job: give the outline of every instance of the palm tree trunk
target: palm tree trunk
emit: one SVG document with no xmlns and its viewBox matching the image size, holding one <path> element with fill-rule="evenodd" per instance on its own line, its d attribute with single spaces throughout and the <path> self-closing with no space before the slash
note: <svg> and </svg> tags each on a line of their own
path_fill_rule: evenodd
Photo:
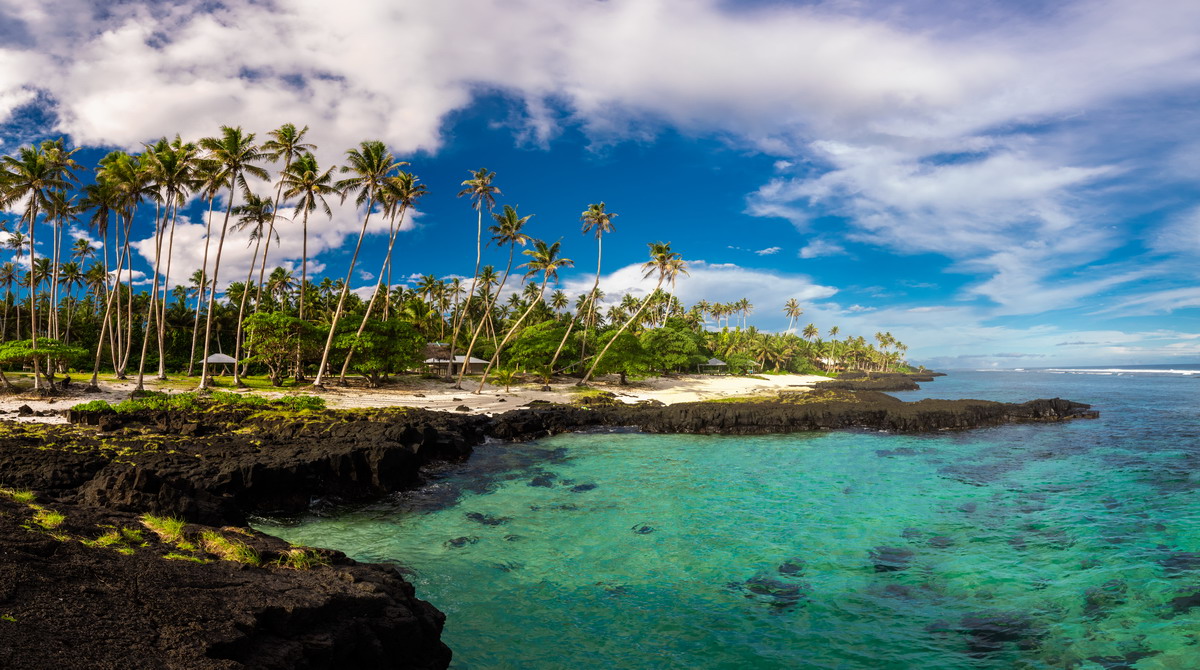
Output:
<svg viewBox="0 0 1200 670">
<path fill-rule="evenodd" d="M 596 355 L 590 368 L 584 377 L 578 384 L 581 386 L 586 384 L 591 378 L 596 368 L 602 359 L 604 355 L 616 340 L 628 327 L 631 323 L 635 321 L 651 300 L 656 292 L 661 286 L 663 280 L 661 276 L 655 290 L 650 292 L 642 302 L 639 307 L 621 327 L 600 352 Z"/>
<path fill-rule="evenodd" d="M 299 321 L 304 322 L 304 306 L 306 295 L 307 273 L 307 229 L 308 211 L 307 207 L 304 211 L 302 229 L 302 276 L 297 297 Z M 303 371 L 302 352 L 302 338 L 298 336 L 296 347 L 296 368 L 294 380 L 298 383 L 302 383 L 305 379 Z"/>
<path fill-rule="evenodd" d="M 244 388 L 245 384 L 241 381 L 241 374 L 239 370 L 242 364 L 241 349 L 244 313 L 247 299 L 250 292 L 250 285 L 253 280 L 253 273 L 255 262 L 258 258 L 258 254 L 261 246 L 261 234 L 256 243 L 254 252 L 240 302 L 237 325 L 235 332 L 235 361 L 233 365 L 234 373 L 234 385 L 239 388 Z"/>
<path fill-rule="evenodd" d="M 541 300 L 549 278 L 549 272 L 545 272 L 543 279 L 537 298 L 529 301 L 529 305 L 515 323 L 510 327 L 502 341 L 497 348 L 482 376 L 479 384 L 474 393 L 479 395 L 484 387 L 488 375 L 493 367 L 499 360 L 503 348 L 509 341 L 524 320 Z M 469 365 L 469 358 L 464 361 L 464 366 Z"/>
<path fill-rule="evenodd" d="M 136 391 L 144 391 L 144 377 L 145 361 L 151 334 L 151 326 L 159 320 L 159 313 L 156 306 L 161 263 L 161 253 L 163 237 L 163 228 L 165 224 L 167 212 L 156 212 L 155 229 L 155 255 L 153 271 L 152 289 L 149 295 L 149 301 L 139 362 Z M 160 333 L 161 329 L 155 328 L 155 333 Z"/>
<path fill-rule="evenodd" d="M 482 212 L 482 203 L 479 204 L 477 222 L 477 257 L 473 276 L 466 303 L 468 305 L 473 296 L 479 274 L 481 258 Z M 454 357 L 457 340 L 465 315 L 465 307 L 460 313 L 455 315 L 454 326 L 450 343 L 448 358 L 447 377 L 453 374 Z M 461 389 L 461 385 L 457 382 L 452 388 Z"/>
<path fill-rule="evenodd" d="M 35 232 L 38 208 L 36 196 L 30 201 L 31 213 L 29 221 L 30 286 L 30 292 L 31 298 L 30 302 L 31 324 L 31 345 L 33 364 L 33 371 L 34 391 L 42 389 L 39 380 L 39 362 L 36 354 L 37 342 L 37 330 L 36 289 L 37 283 L 36 279 L 35 246 Z"/>
<path fill-rule="evenodd" d="M 212 228 L 212 214 L 215 202 L 215 197 L 211 197 L 206 226 L 205 251 L 203 258 L 201 272 L 201 284 L 199 288 L 192 337 L 187 376 L 191 377 L 194 373 L 195 352 L 199 325 L 200 314 L 205 298 L 207 288 L 210 283 L 207 277 L 207 264 L 209 252 Z"/>
<path fill-rule="evenodd" d="M 367 228 L 374 202 L 374 197 L 367 198 L 367 210 L 362 228 L 339 299 L 338 303 L 331 322 L 329 334 L 324 349 L 321 361 L 313 387 L 319 389 L 323 388 L 323 382 L 329 355 L 336 333 L 336 329 L 341 316 L 352 279 L 355 266 Z"/>
<path fill-rule="evenodd" d="M 210 299 L 207 304 L 205 338 L 202 366 L 202 377 L 199 388 L 205 391 L 208 387 L 208 358 L 210 353 L 213 305 L 215 301 L 215 295 L 219 274 L 219 268 L 223 250 L 223 245 L 226 235 L 229 218 L 234 205 L 236 194 L 234 186 L 237 182 L 237 174 L 232 174 L 230 184 L 230 195 L 223 223 L 214 265 L 214 272 L 212 280 L 212 291 Z"/>
<path fill-rule="evenodd" d="M 99 391 L 98 382 L 98 374 L 103 351 L 104 337 L 106 330 L 114 334 L 119 333 L 119 328 L 110 323 L 110 315 L 113 311 L 114 303 L 117 303 L 117 312 L 120 308 L 119 301 L 119 282 L 117 282 L 114 290 L 109 292 L 106 301 L 105 311 L 103 315 L 92 375 L 88 390 L 94 392 Z M 124 256 L 128 251 L 128 244 L 117 254 L 118 272 L 124 260 Z"/>
<path fill-rule="evenodd" d="M 461 388 L 461 383 L 470 364 L 471 355 L 477 339 L 485 323 L 489 322 L 491 313 L 496 301 L 500 295 L 510 273 L 512 265 L 514 251 L 514 247 L 510 246 L 510 253 L 507 266 L 494 298 L 489 301 L 485 300 L 484 311 L 484 315 L 476 326 L 464 358 L 464 364 L 460 370 L 456 385 L 456 388 Z"/>
<path fill-rule="evenodd" d="M 399 230 L 402 225 L 407 208 L 402 208 L 399 217 L 399 225 L 394 225 L 390 233 L 389 243 L 383 266 L 381 268 L 378 285 L 367 306 L 362 320 L 356 332 L 356 339 L 362 334 L 369 319 L 374 305 L 379 294 L 380 288 L 384 288 L 384 275 L 390 264 L 390 259 Z M 352 346 L 347 354 L 339 375 L 339 385 L 346 386 L 345 377 L 351 362 L 354 351 Z M 385 288 L 385 301 L 386 294 L 390 292 L 390 288 Z"/>
<path fill-rule="evenodd" d="M 165 364 L 165 333 L 166 325 L 165 312 L 169 295 L 169 280 L 173 257 L 173 237 L 177 219 L 178 205 L 172 197 L 171 202 L 172 207 L 170 230 L 168 238 L 168 248 L 166 268 L 163 281 L 162 298 L 160 306 L 158 342 L 159 348 L 159 366 L 157 379 L 166 381 Z"/>
</svg>

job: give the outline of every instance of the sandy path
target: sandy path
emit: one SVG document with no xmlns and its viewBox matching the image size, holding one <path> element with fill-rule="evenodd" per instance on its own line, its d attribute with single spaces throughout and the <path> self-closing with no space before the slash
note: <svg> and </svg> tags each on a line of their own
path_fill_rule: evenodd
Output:
<svg viewBox="0 0 1200 670">
<path fill-rule="evenodd" d="M 397 384 L 378 389 L 330 386 L 322 396 L 332 408 L 359 408 L 403 406 L 452 411 L 464 406 L 472 413 L 498 413 L 519 407 L 531 401 L 570 402 L 574 396 L 574 380 L 562 380 L 552 384 L 550 391 L 542 391 L 540 384 L 514 385 L 509 392 L 489 384 L 483 393 L 476 395 L 477 382 L 464 379 L 464 389 L 458 391 L 445 381 L 405 377 Z M 810 389 L 812 384 L 827 378 L 807 375 L 772 375 L 759 379 L 746 377 L 699 375 L 680 375 L 669 377 L 652 378 L 621 386 L 616 383 L 616 378 L 594 381 L 593 387 L 612 392 L 622 401 L 632 403 L 644 400 L 655 400 L 668 404 L 781 391 Z M 134 386 L 134 381 L 101 382 L 102 393 L 84 394 L 78 384 L 68 396 L 42 399 L 31 396 L 8 396 L 0 398 L 0 410 L 4 410 L 3 419 L 64 423 L 66 418 L 59 416 L 16 416 L 16 409 L 25 404 L 35 411 L 67 409 L 76 404 L 97 399 L 115 403 L 127 399 Z M 184 389 L 177 380 L 166 389 L 176 393 Z M 269 396 L 278 396 L 284 393 L 254 391 Z M 147 388 L 155 388 L 147 379 Z"/>
</svg>

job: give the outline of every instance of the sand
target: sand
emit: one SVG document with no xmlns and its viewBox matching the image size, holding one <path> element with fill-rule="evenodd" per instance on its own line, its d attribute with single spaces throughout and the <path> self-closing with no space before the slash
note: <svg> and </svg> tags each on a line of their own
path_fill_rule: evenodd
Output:
<svg viewBox="0 0 1200 670">
<path fill-rule="evenodd" d="M 540 383 L 514 384 L 509 391 L 491 384 L 479 395 L 472 392 L 479 386 L 475 380 L 465 379 L 461 391 L 443 380 L 402 377 L 393 384 L 377 389 L 368 388 L 356 378 L 348 388 L 328 383 L 326 392 L 320 394 L 331 408 L 412 407 L 451 411 L 468 411 L 474 413 L 493 414 L 516 408 L 531 401 L 570 402 L 575 396 L 575 380 L 566 378 L 553 382 L 550 391 L 543 391 Z M 827 378 L 808 375 L 770 375 L 759 378 L 717 375 L 676 375 L 631 382 L 625 386 L 618 385 L 617 378 L 593 380 L 592 388 L 613 392 L 620 401 L 631 403 L 652 399 L 668 404 L 726 397 L 754 395 L 778 391 L 811 389 L 813 383 Z M 24 404 L 35 411 L 67 409 L 76 404 L 98 399 L 114 403 L 127 399 L 136 384 L 132 381 L 101 381 L 102 393 L 83 393 L 83 386 L 76 384 L 68 395 L 41 399 L 31 395 L 3 396 L 0 400 L 1 419 L 63 423 L 66 418 L 58 415 L 20 417 L 14 412 Z M 185 391 L 190 389 L 186 379 L 176 379 L 160 385 L 147 379 L 146 388 L 153 390 Z M 285 392 L 254 390 L 257 395 L 278 396 Z M 227 378 L 220 381 L 222 390 L 230 390 Z M 299 393 L 313 393 L 302 386 Z"/>
</svg>

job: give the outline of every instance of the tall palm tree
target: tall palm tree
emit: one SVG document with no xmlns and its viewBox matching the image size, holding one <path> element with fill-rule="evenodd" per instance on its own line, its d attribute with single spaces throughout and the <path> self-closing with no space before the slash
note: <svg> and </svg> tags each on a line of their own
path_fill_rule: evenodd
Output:
<svg viewBox="0 0 1200 670">
<path fill-rule="evenodd" d="M 302 323 L 304 319 L 305 295 L 307 281 L 307 262 L 308 220 L 310 212 L 320 207 L 327 217 L 332 217 L 332 211 L 325 197 L 339 193 L 332 179 L 332 168 L 321 171 L 315 157 L 308 151 L 296 157 L 287 167 L 281 179 L 281 185 L 285 188 L 284 197 L 298 200 L 293 214 L 302 214 L 302 265 L 300 298 L 298 302 L 298 318 Z M 297 343 L 295 381 L 299 383 L 304 381 L 300 342 Z"/>
<path fill-rule="evenodd" d="M 219 170 L 226 175 L 229 181 L 229 197 L 217 249 L 212 276 L 214 299 L 207 303 L 206 323 L 200 389 L 207 389 L 209 380 L 207 361 L 210 353 L 213 309 L 212 308 L 219 279 L 220 264 L 230 215 L 235 205 L 236 192 L 235 185 L 245 191 L 249 190 L 245 178 L 246 173 L 264 180 L 268 178 L 268 172 L 256 164 L 267 156 L 253 142 L 255 134 L 245 132 L 239 127 L 221 126 L 222 136 L 202 139 L 199 144 L 209 155 L 209 159 L 220 165 Z"/>
<path fill-rule="evenodd" d="M 3 156 L 0 160 L 0 205 L 5 207 L 25 201 L 25 208 L 21 218 L 27 224 L 31 265 L 34 266 L 35 243 L 35 232 L 39 209 L 47 206 L 50 192 L 54 190 L 65 190 L 75 178 L 73 171 L 78 165 L 71 157 L 75 150 L 70 152 L 64 150 L 60 141 L 44 141 L 40 147 L 29 146 L 20 148 L 16 156 Z M 31 348 L 36 351 L 38 322 L 36 312 L 36 300 L 31 300 Z M 41 390 L 38 359 L 35 355 L 33 359 L 34 375 L 34 390 Z M 31 297 L 36 291 L 36 281 L 31 288 Z"/>
<path fill-rule="evenodd" d="M 402 228 L 405 215 L 419 198 L 427 194 L 427 190 L 415 175 L 403 171 L 398 174 L 383 181 L 381 196 L 385 206 L 385 212 L 392 221 L 389 233 L 389 242 L 378 277 L 378 283 L 366 308 L 362 319 L 356 333 L 356 338 L 361 336 L 372 313 L 374 305 L 381 293 L 386 297 L 391 288 L 384 285 L 386 274 L 391 262 L 392 253 L 397 236 Z M 353 354 L 353 346 L 347 353 L 340 374 L 340 384 L 345 385 L 345 379 Z"/>
<path fill-rule="evenodd" d="M 643 264 L 644 279 L 658 273 L 658 279 L 655 289 L 647 294 L 636 310 L 623 324 L 600 352 L 596 355 L 590 368 L 578 385 L 585 385 L 591 378 L 604 355 L 616 340 L 639 316 L 665 282 L 673 286 L 679 274 L 687 275 L 686 264 L 680 254 L 672 251 L 669 243 L 654 242 L 649 244 L 650 252 L 650 260 Z"/>
<path fill-rule="evenodd" d="M 274 204 L 271 200 L 248 191 L 244 195 L 245 203 L 233 209 L 239 217 L 234 229 L 238 231 L 250 229 L 250 241 L 255 247 L 247 275 L 245 287 L 240 298 L 235 333 L 235 350 L 234 359 L 239 362 L 234 364 L 234 385 L 240 388 L 246 386 L 241 382 L 242 338 L 246 303 L 252 284 L 254 271 L 259 252 L 263 246 L 262 241 L 264 236 L 270 237 L 274 230 L 272 223 L 275 219 Z"/>
<path fill-rule="evenodd" d="M 320 365 L 313 386 L 318 389 L 322 388 L 329 356 L 348 293 L 354 270 L 374 207 L 379 200 L 381 188 L 389 177 L 408 162 L 398 162 L 381 141 L 363 141 L 359 148 L 347 150 L 347 164 L 340 168 L 341 172 L 354 175 L 337 182 L 336 186 L 343 194 L 344 199 L 350 192 L 357 192 L 355 204 L 365 209 L 364 220 L 331 323 Z"/>
<path fill-rule="evenodd" d="M 292 197 L 284 192 L 285 187 L 292 188 L 288 185 L 288 177 L 292 163 L 306 154 L 311 157 L 311 151 L 317 149 L 316 145 L 304 142 L 304 138 L 309 129 L 307 125 L 300 130 L 290 123 L 285 123 L 277 129 L 268 133 L 269 138 L 261 147 L 270 162 L 277 163 L 281 160 L 284 162 L 272 207 L 273 217 L 270 223 L 261 263 L 256 297 L 255 310 L 257 314 L 261 302 L 265 271 L 272 237 L 279 238 L 275 232 L 275 216 L 277 215 L 281 197 Z M 315 169 L 315 158 L 311 163 Z"/>
<path fill-rule="evenodd" d="M 489 373 L 498 361 L 504 347 L 536 305 L 541 304 L 541 299 L 550 280 L 557 279 L 557 271 L 562 268 L 573 266 L 573 260 L 559 257 L 561 241 L 548 245 L 543 240 L 533 240 L 533 249 L 525 249 L 522 253 L 531 257 L 530 261 L 521 266 L 529 269 L 525 275 L 526 279 L 541 273 L 542 280 L 535 299 L 529 300 L 528 306 L 518 319 L 511 325 L 486 368 L 474 393 L 479 395 L 484 387 Z"/>
<path fill-rule="evenodd" d="M 208 202 L 206 220 L 205 246 L 200 273 L 205 280 L 198 282 L 200 289 L 194 319 L 188 365 L 187 376 L 191 377 L 194 373 L 195 353 L 201 315 L 207 296 L 215 292 L 215 286 L 208 276 L 208 260 L 211 248 L 213 213 L 215 202 L 221 190 L 231 183 L 229 174 L 223 170 L 221 165 L 216 161 L 206 157 L 199 161 L 196 170 L 197 187 Z"/>
<path fill-rule="evenodd" d="M 458 197 L 468 196 L 472 202 L 472 208 L 477 211 L 477 253 L 471 285 L 467 292 L 468 302 L 474 294 L 480 270 L 482 243 L 482 214 L 485 207 L 491 213 L 495 205 L 495 196 L 501 194 L 501 190 L 491 184 L 496 174 L 484 168 L 471 172 L 471 178 L 462 182 L 463 189 L 458 193 Z M 454 320 L 449 350 L 449 359 L 452 363 L 448 367 L 448 375 L 452 367 L 459 333 L 466 310 L 460 310 Z"/>
<path fill-rule="evenodd" d="M 501 214 L 493 214 L 496 223 L 488 227 L 492 235 L 491 241 L 501 247 L 509 246 L 508 264 L 494 296 L 485 300 L 483 309 L 485 318 L 481 319 L 475 328 L 464 358 L 465 363 L 460 369 L 454 388 L 461 389 L 461 384 L 469 365 L 476 341 L 494 306 L 495 300 L 503 289 L 511 271 L 514 253 L 516 245 L 525 246 L 531 238 L 521 230 L 533 215 L 520 217 L 516 207 L 505 205 Z"/>
<path fill-rule="evenodd" d="M 15 263 L 8 261 L 0 265 L 0 286 L 4 287 L 5 291 L 3 319 L 0 323 L 0 339 L 7 339 L 7 325 L 9 306 L 13 301 L 12 289 L 17 281 L 19 272 Z"/>
<path fill-rule="evenodd" d="M 796 319 L 803 314 L 803 310 L 795 298 L 789 298 L 786 302 L 783 310 L 785 315 L 789 318 L 788 332 L 792 331 Z"/>
<path fill-rule="evenodd" d="M 108 252 L 113 245 L 109 244 L 108 235 L 112 215 L 119 210 L 118 194 L 111 180 L 97 178 L 97 182 L 83 186 L 84 197 L 80 206 L 92 210 L 93 214 L 87 225 L 96 230 L 102 246 L 104 279 L 103 293 L 106 304 L 110 289 L 109 282 L 112 279 Z M 102 349 L 102 342 L 106 329 L 112 329 L 115 335 L 110 338 L 114 370 L 116 366 L 117 335 L 120 331 L 119 326 L 110 326 L 107 308 L 99 335 L 101 343 L 97 348 Z M 96 293 L 98 302 L 102 293 Z M 115 254 L 113 260 L 115 263 L 118 259 Z"/>
<path fill-rule="evenodd" d="M 602 238 L 605 233 L 610 233 L 615 229 L 612 221 L 618 214 L 606 211 L 606 205 L 603 201 L 597 204 L 589 204 L 588 209 L 581 213 L 582 233 L 594 232 L 597 243 L 597 268 L 592 290 L 587 296 L 587 300 L 577 312 L 577 317 L 586 314 L 590 319 L 595 313 L 594 304 L 597 299 L 598 287 L 601 275 L 602 249 Z M 575 319 L 572 319 L 548 366 L 552 370 L 575 324 Z M 589 324 L 585 322 L 580 349 L 580 359 L 582 360 L 586 350 L 587 330 Z"/>
</svg>

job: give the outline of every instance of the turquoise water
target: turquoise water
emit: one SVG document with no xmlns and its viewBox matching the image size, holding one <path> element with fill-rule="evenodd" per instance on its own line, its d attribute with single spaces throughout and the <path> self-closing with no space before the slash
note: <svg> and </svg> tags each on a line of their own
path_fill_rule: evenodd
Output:
<svg viewBox="0 0 1200 670">
<path fill-rule="evenodd" d="M 1060 396 L 1096 404 L 1103 418 L 1056 425 L 1027 425 L 927 436 L 842 432 L 755 437 L 652 436 L 626 432 L 563 435 L 531 444 L 481 446 L 469 463 L 438 471 L 430 486 L 364 507 L 323 509 L 299 519 L 262 521 L 257 527 L 297 543 L 339 548 L 359 560 L 396 563 L 404 569 L 420 594 L 448 614 L 444 638 L 455 652 L 455 668 L 947 668 L 1200 668 L 1200 608 L 1183 599 L 1200 591 L 1199 420 L 1195 398 L 1200 379 L 1185 375 L 964 371 L 898 397 L 980 397 L 1007 400 Z"/>
</svg>

